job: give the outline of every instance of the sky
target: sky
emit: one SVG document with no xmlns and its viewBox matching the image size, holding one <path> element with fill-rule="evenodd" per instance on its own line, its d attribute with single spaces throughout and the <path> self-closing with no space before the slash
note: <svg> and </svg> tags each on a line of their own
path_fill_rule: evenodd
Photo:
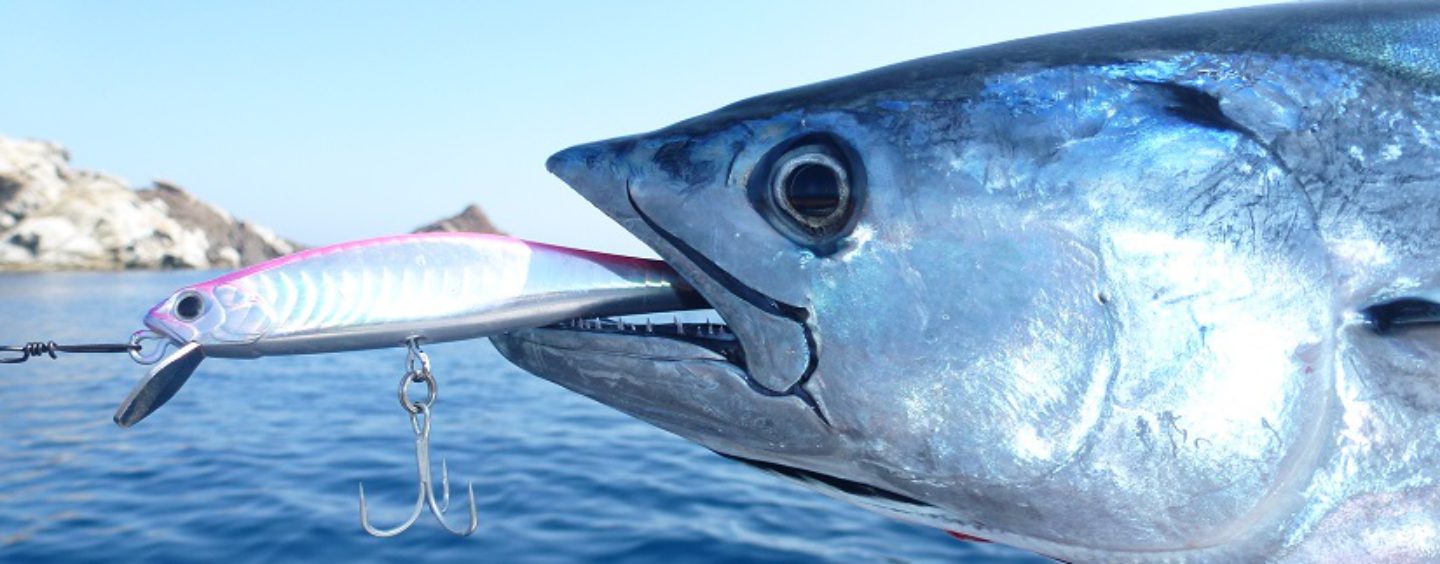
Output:
<svg viewBox="0 0 1440 564">
<path fill-rule="evenodd" d="M 0 0 L 0 77 L 0 135 L 58 141 L 70 149 L 73 165 L 120 176 L 138 187 L 165 178 L 234 214 L 311 246 L 408 231 L 477 202 L 498 226 L 521 238 L 604 251 L 653 256 L 650 251 L 543 169 L 548 155 L 574 144 L 652 130 L 740 99 L 932 54 L 1056 31 L 1255 4 L 1262 0 L 912 1 L 710 1 L 341 2 L 41 1 Z"/>
</svg>

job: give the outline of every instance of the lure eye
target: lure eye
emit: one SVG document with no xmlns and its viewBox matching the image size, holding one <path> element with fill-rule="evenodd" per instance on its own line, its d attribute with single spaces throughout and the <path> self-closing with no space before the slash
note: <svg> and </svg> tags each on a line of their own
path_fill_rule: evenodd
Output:
<svg viewBox="0 0 1440 564">
<path fill-rule="evenodd" d="M 826 132 L 804 136 L 778 146 L 756 166 L 760 172 L 750 186 L 751 201 L 776 229 L 795 242 L 806 246 L 820 256 L 837 250 L 837 244 L 854 226 L 855 212 L 864 193 L 864 172 L 859 163 L 859 156 L 837 137 Z"/>
<path fill-rule="evenodd" d="M 191 321 L 198 318 L 201 314 L 203 310 L 203 300 L 198 294 L 192 293 L 187 293 L 178 299 L 175 304 L 174 311 L 177 318 L 184 321 Z"/>
</svg>

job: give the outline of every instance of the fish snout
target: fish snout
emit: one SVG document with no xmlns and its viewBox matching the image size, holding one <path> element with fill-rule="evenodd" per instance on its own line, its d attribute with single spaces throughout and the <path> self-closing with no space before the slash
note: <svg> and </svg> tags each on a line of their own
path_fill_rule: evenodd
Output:
<svg viewBox="0 0 1440 564">
<path fill-rule="evenodd" d="M 621 169 L 626 152 L 610 140 L 573 146 L 556 153 L 547 159 L 546 168 L 550 172 L 573 186 L 592 183 L 598 180 L 611 180 L 623 177 Z"/>
<path fill-rule="evenodd" d="M 551 156 L 546 164 L 548 170 L 563 181 L 584 198 L 617 221 L 633 217 L 627 188 L 632 170 L 630 159 L 632 143 L 621 140 L 611 140 L 580 145 L 563 150 Z"/>
</svg>

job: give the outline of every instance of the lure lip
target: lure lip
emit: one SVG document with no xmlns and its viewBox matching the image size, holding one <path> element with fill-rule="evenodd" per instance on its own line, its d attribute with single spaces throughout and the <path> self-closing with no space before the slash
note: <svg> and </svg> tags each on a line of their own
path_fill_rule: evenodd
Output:
<svg viewBox="0 0 1440 564">
<path fill-rule="evenodd" d="M 188 380 L 206 356 L 199 342 L 190 341 L 155 365 L 143 380 L 135 386 L 125 400 L 121 403 L 113 417 L 114 422 L 122 428 L 129 428 L 145 418 L 169 401 Z"/>
</svg>

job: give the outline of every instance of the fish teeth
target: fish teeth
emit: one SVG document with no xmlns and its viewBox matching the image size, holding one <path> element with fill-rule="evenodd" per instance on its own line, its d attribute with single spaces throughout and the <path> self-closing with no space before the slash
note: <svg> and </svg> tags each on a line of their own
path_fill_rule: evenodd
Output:
<svg viewBox="0 0 1440 564">
<path fill-rule="evenodd" d="M 676 330 L 677 334 L 682 335 L 684 334 L 683 325 L 678 318 L 677 315 L 674 319 L 674 323 Z"/>
<path fill-rule="evenodd" d="M 646 319 L 646 333 L 654 333 L 654 327 L 649 316 Z"/>
</svg>

